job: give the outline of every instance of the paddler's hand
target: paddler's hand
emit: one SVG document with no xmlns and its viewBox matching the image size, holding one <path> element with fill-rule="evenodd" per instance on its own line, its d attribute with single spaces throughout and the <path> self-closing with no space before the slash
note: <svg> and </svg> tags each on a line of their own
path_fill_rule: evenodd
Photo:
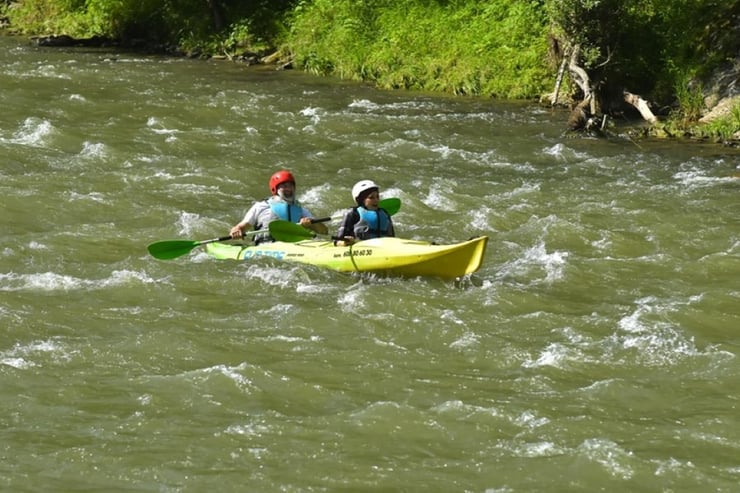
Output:
<svg viewBox="0 0 740 493">
<path fill-rule="evenodd" d="M 350 236 L 344 236 L 343 239 L 335 241 L 335 246 L 350 246 L 356 242 L 358 240 L 354 237 Z"/>
<path fill-rule="evenodd" d="M 230 231 L 230 236 L 235 239 L 241 238 L 243 236 L 243 232 L 241 228 L 238 225 L 233 227 Z"/>
<path fill-rule="evenodd" d="M 328 234 L 328 229 L 325 224 L 318 222 L 314 223 L 312 218 L 306 217 L 301 217 L 298 224 L 308 229 L 310 229 L 317 233 L 322 234 Z"/>
</svg>

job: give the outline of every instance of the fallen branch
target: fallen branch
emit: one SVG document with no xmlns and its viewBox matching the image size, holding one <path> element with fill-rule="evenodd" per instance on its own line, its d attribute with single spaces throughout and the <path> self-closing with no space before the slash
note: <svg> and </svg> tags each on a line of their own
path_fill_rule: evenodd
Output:
<svg viewBox="0 0 740 493">
<path fill-rule="evenodd" d="M 624 101 L 633 106 L 639 111 L 643 118 L 650 123 L 654 123 L 657 122 L 657 119 L 650 109 L 648 102 L 641 98 L 639 95 L 633 94 L 625 90 L 623 93 Z"/>
</svg>

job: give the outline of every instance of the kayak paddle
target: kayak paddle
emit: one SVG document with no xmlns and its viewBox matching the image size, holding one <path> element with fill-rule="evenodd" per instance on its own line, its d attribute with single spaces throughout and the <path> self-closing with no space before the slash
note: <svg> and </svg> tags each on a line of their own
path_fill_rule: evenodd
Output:
<svg viewBox="0 0 740 493">
<path fill-rule="evenodd" d="M 277 220 L 269 223 L 269 228 L 270 234 L 276 241 L 291 242 L 296 242 L 316 237 L 316 233 L 298 224 L 287 221 Z M 401 200 L 397 198 L 389 198 L 379 201 L 379 207 L 385 210 L 389 215 L 393 215 L 400 210 Z M 315 219 L 312 220 L 313 223 L 320 222 L 325 222 L 334 218 L 326 216 L 325 218 Z"/>
<path fill-rule="evenodd" d="M 164 240 L 153 243 L 148 246 L 148 251 L 153 257 L 163 260 L 173 259 L 187 254 L 195 248 L 210 243 L 227 241 L 233 239 L 229 236 L 200 241 L 184 240 Z M 297 224 L 286 221 L 271 221 L 269 228 L 270 235 L 279 241 L 295 242 L 314 237 L 315 233 Z M 379 207 L 386 210 L 390 216 L 400 211 L 401 203 L 400 198 L 388 198 L 379 201 Z M 335 217 L 312 219 L 312 223 L 328 222 Z M 262 230 L 245 232 L 244 236 L 252 235 L 269 231 L 264 229 Z"/>
<path fill-rule="evenodd" d="M 397 213 L 400 209 L 401 205 L 401 200 L 398 198 L 392 197 L 379 200 L 378 207 L 385 210 L 391 216 Z M 310 222 L 315 223 L 326 222 L 335 219 L 341 219 L 343 216 L 334 216 L 332 217 L 326 217 L 314 219 Z"/>
<path fill-rule="evenodd" d="M 166 260 L 173 259 L 185 255 L 197 247 L 205 244 L 232 240 L 231 235 L 222 237 L 199 241 L 183 240 L 166 240 L 154 242 L 147 247 L 150 254 L 157 259 Z M 267 230 L 245 231 L 244 236 L 253 235 L 259 233 L 267 232 Z"/>
</svg>

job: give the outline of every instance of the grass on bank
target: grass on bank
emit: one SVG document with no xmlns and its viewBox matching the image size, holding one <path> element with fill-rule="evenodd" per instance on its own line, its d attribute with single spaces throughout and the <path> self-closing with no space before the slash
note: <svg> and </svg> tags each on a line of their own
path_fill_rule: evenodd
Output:
<svg viewBox="0 0 740 493">
<path fill-rule="evenodd" d="M 299 3 L 292 16 L 289 43 L 297 65 L 312 73 L 372 82 L 384 89 L 410 89 L 510 99 L 536 98 L 552 85 L 553 67 L 547 62 L 547 20 L 542 9 L 536 8 L 536 3 L 497 0 L 486 2 L 397 2 L 379 0 L 363 2 L 348 0 L 317 0 Z"/>
</svg>

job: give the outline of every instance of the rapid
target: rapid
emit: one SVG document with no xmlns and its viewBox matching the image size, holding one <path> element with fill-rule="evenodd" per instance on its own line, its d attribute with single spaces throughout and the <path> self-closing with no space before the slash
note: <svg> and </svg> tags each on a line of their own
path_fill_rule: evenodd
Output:
<svg viewBox="0 0 740 493">
<path fill-rule="evenodd" d="M 707 144 L 564 137 L 565 114 L 532 104 L 377 90 L 364 85 L 268 68 L 93 49 L 39 49 L 23 38 L 0 37 L 0 190 L 2 243 L 0 254 L 0 491 L 230 492 L 428 491 L 481 493 L 631 491 L 732 492 L 740 482 L 740 151 Z M 269 196 L 268 177 L 282 167 L 296 174 L 298 198 L 317 216 L 339 214 L 351 204 L 350 189 L 357 180 L 372 179 L 381 185 L 381 197 L 399 197 L 403 206 L 393 218 L 398 236 L 448 243 L 483 234 L 491 238 L 481 270 L 457 282 L 344 274 L 262 258 L 242 263 L 212 260 L 199 248 L 177 260 L 161 261 L 149 256 L 146 245 L 164 239 L 201 240 L 226 235 L 253 201 Z"/>
</svg>

